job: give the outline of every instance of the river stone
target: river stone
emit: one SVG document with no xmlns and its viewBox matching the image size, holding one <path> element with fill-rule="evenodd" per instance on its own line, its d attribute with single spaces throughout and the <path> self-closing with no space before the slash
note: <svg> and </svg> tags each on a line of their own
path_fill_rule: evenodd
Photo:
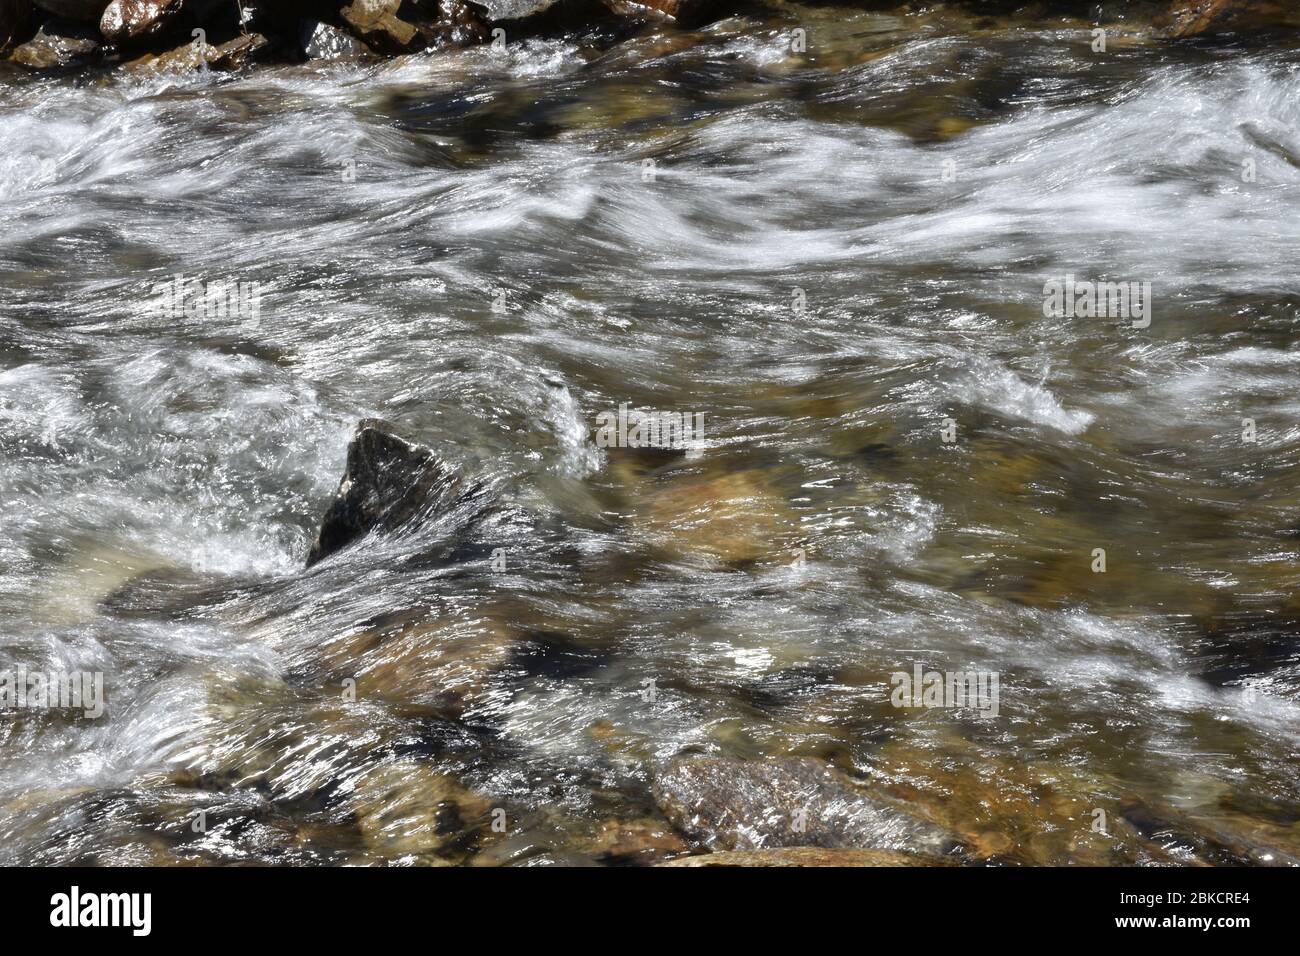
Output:
<svg viewBox="0 0 1300 956">
<path fill-rule="evenodd" d="M 373 47 L 391 52 L 403 52 L 409 49 L 418 34 L 417 28 L 412 24 L 398 17 L 397 13 L 401 5 L 401 0 L 356 0 L 340 11 L 341 16 L 359 38 Z"/>
<path fill-rule="evenodd" d="M 453 778 L 417 761 L 403 760 L 378 766 L 361 776 L 356 782 L 350 805 L 367 847 L 373 852 L 383 857 L 437 852 L 462 842 L 490 824 L 491 802 L 485 797 L 462 786 Z"/>
<path fill-rule="evenodd" d="M 1210 34 L 1222 31 L 1263 29 L 1271 25 L 1296 24 L 1296 14 L 1273 0 L 1175 0 L 1167 15 L 1172 35 L 1181 38 Z"/>
<path fill-rule="evenodd" d="M 365 44 L 350 34 L 336 27 L 318 20 L 303 20 L 300 27 L 300 40 L 305 56 L 310 60 L 327 60 L 356 58 L 368 55 L 372 52 Z"/>
<path fill-rule="evenodd" d="M 654 798 L 661 811 L 684 835 L 713 850 L 749 850 L 796 846 L 868 848 L 942 854 L 952 849 L 955 842 L 941 828 L 907 815 L 871 797 L 846 776 L 819 760 L 807 758 L 773 758 L 756 762 L 720 758 L 678 758 L 656 777 L 653 787 Z"/>
<path fill-rule="evenodd" d="M 104 11 L 100 21 L 100 32 L 109 43 L 120 43 L 159 33 L 181 8 L 181 0 L 112 0 Z"/>
<path fill-rule="evenodd" d="M 63 23 L 51 23 L 43 26 L 32 39 L 16 48 L 11 57 L 12 61 L 31 69 L 45 69 L 72 66 L 82 62 L 98 52 L 100 45 L 89 29 L 77 24 Z"/>
<path fill-rule="evenodd" d="M 622 16 L 637 19 L 674 23 L 697 24 L 705 21 L 716 6 L 714 0 L 602 0 L 612 12 Z"/>
<path fill-rule="evenodd" d="M 627 478 L 638 525 L 655 544 L 684 555 L 691 555 L 729 563 L 743 563 L 775 558 L 786 559 L 790 542 L 800 529 L 797 517 L 771 482 L 771 475 L 761 469 L 722 470 L 722 466 L 678 470 L 665 474 L 637 475 L 635 465 L 621 469 L 618 476 Z"/>
<path fill-rule="evenodd" d="M 459 719 L 467 709 L 484 702 L 490 693 L 493 674 L 511 662 L 521 638 L 494 613 L 448 615 L 441 617 L 424 611 L 389 614 L 358 632 L 324 636 L 313 650 L 335 684 L 346 678 L 354 678 L 357 699 L 382 701 L 395 712 L 408 716 L 443 716 Z"/>
<path fill-rule="evenodd" d="M 467 46 L 487 42 L 490 38 L 490 33 L 475 10 L 460 0 L 442 0 L 437 4 L 438 18 L 431 20 L 421 20 L 418 24 L 422 45 L 427 48 L 442 49 Z"/>
<path fill-rule="evenodd" d="M 57 16 L 75 20 L 90 21 L 97 21 L 101 16 L 109 0 L 34 0 L 35 6 Z"/>
<path fill-rule="evenodd" d="M 788 847 L 753 851 L 728 851 L 683 857 L 656 864 L 661 867 L 914 867 L 953 866 L 954 862 L 940 857 L 920 855 L 896 851 L 842 848 Z"/>
<path fill-rule="evenodd" d="M 123 69 L 135 75 L 181 74 L 192 72 L 206 65 L 213 70 L 226 71 L 238 70 L 270 45 L 268 39 L 260 34 L 253 33 L 239 36 L 221 45 L 202 45 L 192 42 L 160 55 L 148 54 L 123 64 Z"/>
<path fill-rule="evenodd" d="M 308 568 L 372 532 L 392 532 L 421 515 L 434 513 L 450 500 L 459 483 L 428 448 L 414 443 L 399 435 L 387 422 L 368 418 L 359 423 L 354 437 L 348 448 L 345 472 L 333 501 L 327 510 L 307 561 Z"/>
<path fill-rule="evenodd" d="M 654 817 L 634 820 L 609 820 L 603 821 L 584 849 L 589 856 L 605 864 L 625 864 L 647 865 L 663 859 L 689 853 L 689 848 L 672 828 Z"/>
</svg>

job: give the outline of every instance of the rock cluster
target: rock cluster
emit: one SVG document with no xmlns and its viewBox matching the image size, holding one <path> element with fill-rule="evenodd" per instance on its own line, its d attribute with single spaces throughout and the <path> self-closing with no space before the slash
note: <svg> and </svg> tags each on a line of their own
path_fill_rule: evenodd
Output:
<svg viewBox="0 0 1300 956">
<path fill-rule="evenodd" d="M 0 0 L 0 50 L 16 63 L 35 69 L 67 68 L 99 63 L 148 72 L 164 69 L 234 68 L 255 59 L 293 61 L 399 55 L 485 43 L 493 39 L 491 25 L 509 22 L 511 31 L 531 29 L 519 21 L 542 21 L 556 0 L 274 0 Z M 563 15 L 583 23 L 606 17 L 698 22 L 705 18 L 714 0 L 643 0 L 635 5 L 618 0 L 567 5 Z"/>
<path fill-rule="evenodd" d="M 554 0 L 211 0 L 0 0 L 0 50 L 17 64 L 34 69 L 70 68 L 96 64 L 121 65 L 134 72 L 181 71 L 200 68 L 233 69 L 255 60 L 295 61 L 401 55 L 491 42 L 500 27 L 509 37 L 556 25 L 585 27 L 601 20 L 640 20 L 693 26 L 736 11 L 723 0 L 575 0 L 560 5 Z M 1153 30 L 1177 38 L 1300 26 L 1294 5 L 1276 0 L 1156 0 Z M 1078 12 L 1073 0 L 1062 0 L 1049 6 L 1056 12 Z M 1040 3 L 1030 9 L 1041 13 L 1045 5 Z"/>
</svg>

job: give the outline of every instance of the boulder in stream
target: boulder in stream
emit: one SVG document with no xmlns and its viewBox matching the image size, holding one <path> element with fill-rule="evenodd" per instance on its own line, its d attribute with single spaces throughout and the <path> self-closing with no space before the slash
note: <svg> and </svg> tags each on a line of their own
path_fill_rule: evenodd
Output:
<svg viewBox="0 0 1300 956">
<path fill-rule="evenodd" d="M 354 437 L 348 448 L 345 472 L 334 499 L 329 506 L 307 560 L 308 568 L 372 532 L 393 532 L 422 514 L 433 514 L 450 501 L 459 483 L 431 450 L 399 435 L 390 424 L 376 419 L 367 419 L 359 423 Z"/>
</svg>

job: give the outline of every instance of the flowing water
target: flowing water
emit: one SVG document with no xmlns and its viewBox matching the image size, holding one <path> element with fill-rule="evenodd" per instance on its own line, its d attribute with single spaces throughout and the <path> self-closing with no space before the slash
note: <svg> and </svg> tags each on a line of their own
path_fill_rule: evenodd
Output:
<svg viewBox="0 0 1300 956">
<path fill-rule="evenodd" d="M 1296 862 L 1300 857 L 1300 732 L 1297 264 L 1300 243 L 1300 50 L 1283 46 L 1180 48 L 1116 34 L 1106 55 L 1092 52 L 1088 32 L 793 7 L 769 18 L 732 18 L 694 33 L 588 34 L 359 66 L 289 67 L 171 79 L 0 77 L 0 667 L 103 672 L 108 706 L 99 719 L 51 710 L 0 713 L 0 860 L 19 863 L 316 862 L 618 863 L 611 840 L 662 842 L 650 782 L 678 754 L 818 757 L 956 834 L 963 859 L 999 863 Z M 374 536 L 306 570 L 306 557 L 359 419 L 390 420 L 486 492 L 487 515 L 458 507 L 408 535 Z M 692 457 L 596 446 L 595 416 L 621 405 L 705 414 L 705 449 Z M 1152 322 L 1044 315 L 1044 283 L 1066 277 L 1152 282 Z M 998 673 L 999 713 L 892 706 L 891 675 L 915 667 Z M 176 276 L 261 283 L 258 320 L 158 316 L 154 288 Z M 790 52 L 792 26 L 808 30 L 808 53 Z"/>
</svg>

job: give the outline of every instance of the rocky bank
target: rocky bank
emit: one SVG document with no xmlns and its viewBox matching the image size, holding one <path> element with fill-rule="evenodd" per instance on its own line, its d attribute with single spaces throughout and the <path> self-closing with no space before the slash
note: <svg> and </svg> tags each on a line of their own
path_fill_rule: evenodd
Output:
<svg viewBox="0 0 1300 956">
<path fill-rule="evenodd" d="M 751 0 L 580 0 L 564 4 L 543 0 L 282 0 L 0 0 L 0 52 L 14 64 L 33 70 L 64 70 L 99 67 L 120 68 L 134 74 L 181 73 L 204 69 L 231 70 L 256 62 L 297 62 L 411 55 L 481 44 L 503 44 L 532 35 L 652 22 L 690 27 L 763 6 Z M 1297 28 L 1300 16 L 1290 5 L 1270 0 L 1154 0 L 1129 4 L 1075 0 L 1024 3 L 1013 0 L 955 0 L 949 5 L 973 14 L 1038 21 L 1067 18 L 1104 23 L 1123 22 L 1126 28 L 1175 39 Z M 856 6 L 903 13 L 928 11 L 946 5 L 857 0 Z"/>
</svg>

